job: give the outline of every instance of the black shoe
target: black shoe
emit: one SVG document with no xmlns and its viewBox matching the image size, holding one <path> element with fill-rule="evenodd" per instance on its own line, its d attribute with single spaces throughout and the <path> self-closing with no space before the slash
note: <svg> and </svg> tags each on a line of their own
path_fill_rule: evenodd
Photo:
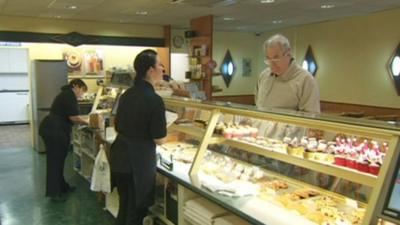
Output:
<svg viewBox="0 0 400 225">
<path fill-rule="evenodd" d="M 53 202 L 65 202 L 66 200 L 66 198 L 62 196 L 58 196 L 54 197 L 49 197 L 50 201 Z"/>
</svg>

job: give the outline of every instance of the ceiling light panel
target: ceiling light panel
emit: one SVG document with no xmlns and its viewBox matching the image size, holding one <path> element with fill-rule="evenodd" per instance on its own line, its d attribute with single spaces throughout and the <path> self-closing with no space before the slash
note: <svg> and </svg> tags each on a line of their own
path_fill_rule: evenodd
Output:
<svg viewBox="0 0 400 225">
<path fill-rule="evenodd" d="M 231 17 L 223 17 L 223 20 L 226 21 L 232 21 L 236 19 L 232 17 Z"/>
<path fill-rule="evenodd" d="M 267 4 L 275 3 L 275 0 L 260 0 L 260 3 Z"/>
<path fill-rule="evenodd" d="M 333 4 L 322 4 L 321 7 L 321 9 L 330 9 L 335 8 L 335 5 Z"/>
<path fill-rule="evenodd" d="M 137 15 L 141 15 L 144 16 L 148 15 L 148 11 L 142 10 L 137 10 L 135 14 Z"/>
<path fill-rule="evenodd" d="M 51 9 L 78 10 L 84 10 L 93 8 L 102 3 L 105 0 L 88 0 L 76 1 L 60 0 L 56 0 L 48 4 L 47 8 Z"/>
</svg>

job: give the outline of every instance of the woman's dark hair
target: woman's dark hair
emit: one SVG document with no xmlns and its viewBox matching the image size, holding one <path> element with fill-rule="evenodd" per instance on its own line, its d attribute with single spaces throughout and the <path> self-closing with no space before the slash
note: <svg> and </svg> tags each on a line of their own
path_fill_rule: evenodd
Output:
<svg viewBox="0 0 400 225">
<path fill-rule="evenodd" d="M 144 79 L 148 70 L 152 67 L 154 68 L 156 64 L 157 60 L 157 52 L 153 50 L 149 49 L 146 49 L 138 54 L 135 59 L 133 65 L 136 72 L 135 81 L 136 84 L 139 81 Z"/>
<path fill-rule="evenodd" d="M 69 83 L 69 84 L 62 87 L 61 90 L 68 90 L 66 89 L 71 88 L 71 90 L 74 86 L 78 86 L 79 88 L 83 88 L 86 92 L 88 88 L 86 84 L 83 80 L 79 79 L 72 79 Z"/>
</svg>

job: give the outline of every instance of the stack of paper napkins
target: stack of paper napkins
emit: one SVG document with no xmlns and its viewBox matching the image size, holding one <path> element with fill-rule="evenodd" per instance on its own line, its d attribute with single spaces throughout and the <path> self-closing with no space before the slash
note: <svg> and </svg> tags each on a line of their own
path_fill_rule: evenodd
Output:
<svg viewBox="0 0 400 225">
<path fill-rule="evenodd" d="M 189 200 L 185 203 L 184 208 L 184 215 L 185 219 L 193 225 L 213 225 L 214 223 L 215 218 L 227 214 L 227 211 L 216 205 L 202 198 L 198 198 L 190 200 Z"/>
<path fill-rule="evenodd" d="M 237 216 L 230 214 L 231 215 L 227 215 L 220 217 L 216 218 L 214 221 L 214 225 L 249 225 L 251 224 L 247 222 Z"/>
</svg>

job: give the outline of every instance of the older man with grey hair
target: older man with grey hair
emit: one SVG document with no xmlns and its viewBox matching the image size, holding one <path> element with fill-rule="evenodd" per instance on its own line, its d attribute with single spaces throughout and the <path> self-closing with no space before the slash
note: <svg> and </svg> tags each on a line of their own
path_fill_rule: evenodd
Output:
<svg viewBox="0 0 400 225">
<path fill-rule="evenodd" d="M 315 113 L 320 113 L 319 91 L 317 83 L 311 74 L 296 64 L 292 54 L 292 50 L 288 39 L 282 35 L 276 34 L 264 42 L 265 62 L 268 66 L 260 75 L 255 90 L 255 102 L 257 107 L 261 109 L 268 108 L 276 108 Z M 292 137 L 296 136 L 299 137 L 305 134 L 305 130 L 291 125 L 279 123 L 262 123 L 260 129 L 260 134 L 264 135 L 268 137 L 282 139 L 287 136 Z"/>
<path fill-rule="evenodd" d="M 310 73 L 296 64 L 292 55 L 292 52 L 290 44 L 287 38 L 282 35 L 278 34 L 267 39 L 264 44 L 265 62 L 268 66 L 260 75 L 256 88 L 255 95 L 256 105 L 259 107 L 270 107 L 317 113 L 320 113 L 319 94 L 318 85 Z"/>
</svg>

